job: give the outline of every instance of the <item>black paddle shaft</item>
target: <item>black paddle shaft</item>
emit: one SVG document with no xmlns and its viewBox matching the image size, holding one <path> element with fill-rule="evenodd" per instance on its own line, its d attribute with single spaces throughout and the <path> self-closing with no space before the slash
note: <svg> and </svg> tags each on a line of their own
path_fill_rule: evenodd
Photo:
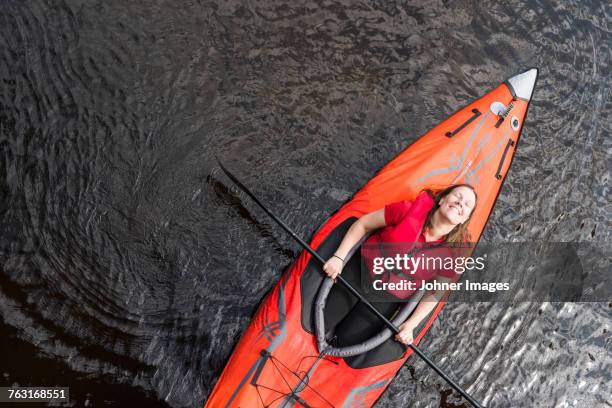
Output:
<svg viewBox="0 0 612 408">
<path fill-rule="evenodd" d="M 245 186 L 230 172 L 223 166 L 217 157 L 217 162 L 224 173 L 246 194 L 265 212 L 273 219 L 307 251 L 322 264 L 326 262 L 312 247 L 298 236 L 280 219 L 274 214 Z M 421 358 L 439 375 L 468 401 L 476 408 L 484 408 L 480 404 L 469 395 L 465 390 L 449 377 L 428 357 L 414 344 L 409 344 L 413 351 Z M 383 315 L 349 283 L 339 275 L 336 279 L 365 305 L 372 312 L 395 334 L 399 334 L 399 329 Z"/>
</svg>

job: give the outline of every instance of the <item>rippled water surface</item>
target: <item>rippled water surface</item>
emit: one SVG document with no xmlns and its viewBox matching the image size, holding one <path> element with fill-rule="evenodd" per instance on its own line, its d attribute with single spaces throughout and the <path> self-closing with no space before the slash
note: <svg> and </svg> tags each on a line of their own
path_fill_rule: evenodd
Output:
<svg viewBox="0 0 612 408">
<path fill-rule="evenodd" d="M 413 140 L 457 109 L 526 67 L 540 66 L 540 78 L 515 160 L 483 238 L 489 241 L 610 241 L 610 154 L 610 5 L 600 1 L 520 2 L 432 1 L 308 2 L 42 1 L 4 0 L 0 8 L 0 385 L 71 385 L 71 406 L 148 406 L 199 407 L 204 402 L 256 307 L 300 248 L 221 175 L 215 161 L 216 155 L 302 236 L 307 237 L 378 170 Z M 612 407 L 611 304 L 525 303 L 513 306 L 498 304 L 448 304 L 422 347 L 487 407 Z M 466 403 L 423 363 L 413 357 L 378 403 L 379 407 L 466 407 Z"/>
</svg>

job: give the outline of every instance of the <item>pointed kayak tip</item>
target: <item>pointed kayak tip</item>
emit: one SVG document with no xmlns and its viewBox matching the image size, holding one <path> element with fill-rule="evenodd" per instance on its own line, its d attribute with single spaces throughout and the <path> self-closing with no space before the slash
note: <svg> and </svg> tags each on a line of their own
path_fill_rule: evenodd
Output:
<svg viewBox="0 0 612 408">
<path fill-rule="evenodd" d="M 538 74 L 538 68 L 532 68 L 527 70 L 508 79 L 506 82 L 508 84 L 511 91 L 516 98 L 521 98 L 529 101 L 532 96 Z"/>
</svg>

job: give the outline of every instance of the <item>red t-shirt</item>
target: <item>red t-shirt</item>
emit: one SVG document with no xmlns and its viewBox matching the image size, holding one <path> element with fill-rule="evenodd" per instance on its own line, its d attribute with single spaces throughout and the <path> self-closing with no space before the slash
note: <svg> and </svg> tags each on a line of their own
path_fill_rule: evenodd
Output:
<svg viewBox="0 0 612 408">
<path fill-rule="evenodd" d="M 412 257 L 418 257 L 422 253 L 426 256 L 443 256 L 447 254 L 447 249 L 442 247 L 435 249 L 426 249 L 420 252 L 417 248 L 427 247 L 444 242 L 444 239 L 434 241 L 426 242 L 425 234 L 422 231 L 418 236 L 413 249 L 412 242 L 407 242 L 406 236 L 413 236 L 414 232 L 409 223 L 405 222 L 405 217 L 409 216 L 409 211 L 413 202 L 405 201 L 385 205 L 384 213 L 386 226 L 377 231 L 369 237 L 366 243 L 371 244 L 384 244 L 383 245 L 406 243 L 405 247 L 401 245 L 394 251 L 399 252 L 399 248 L 404 248 L 404 254 L 409 249 Z M 407 276 L 418 282 L 431 280 L 438 276 L 447 277 L 457 281 L 460 275 L 451 269 L 436 269 L 418 268 Z M 388 291 L 401 298 L 408 298 L 413 292 L 406 290 L 402 291 Z M 385 256 L 394 256 L 395 252 L 391 249 L 391 253 L 386 253 Z M 376 279 L 380 279 L 381 276 L 372 276 Z"/>
</svg>

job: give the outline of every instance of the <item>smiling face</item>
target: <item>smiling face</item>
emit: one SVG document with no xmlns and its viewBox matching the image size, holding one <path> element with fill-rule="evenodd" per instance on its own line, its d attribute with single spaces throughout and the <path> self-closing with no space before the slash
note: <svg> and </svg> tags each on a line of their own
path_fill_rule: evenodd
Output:
<svg viewBox="0 0 612 408">
<path fill-rule="evenodd" d="M 442 216 L 448 220 L 451 224 L 456 225 L 461 224 L 468 220 L 476 204 L 476 196 L 473 190 L 465 186 L 460 186 L 455 188 L 448 194 L 440 199 L 438 210 Z"/>
</svg>

